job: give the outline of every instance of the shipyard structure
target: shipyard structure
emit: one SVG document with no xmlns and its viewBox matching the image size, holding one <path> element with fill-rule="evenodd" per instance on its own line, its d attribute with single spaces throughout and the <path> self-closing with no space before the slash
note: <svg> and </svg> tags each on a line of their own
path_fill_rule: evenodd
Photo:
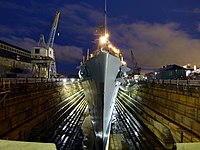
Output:
<svg viewBox="0 0 200 150">
<path fill-rule="evenodd" d="M 57 76 L 55 55 L 53 47 L 55 35 L 57 27 L 60 14 L 59 10 L 58 12 L 57 10 L 56 15 L 51 30 L 49 39 L 47 43 L 45 42 L 44 35 L 41 35 L 38 44 L 29 51 L 14 45 L 1 40 L 0 41 L 0 77 L 13 78 L 28 78 L 32 77 L 43 78 L 54 78 Z"/>
<path fill-rule="evenodd" d="M 118 51 L 115 52 L 111 50 L 112 46 L 106 47 L 103 43 L 93 54 L 88 52 L 88 56 L 82 62 L 80 68 L 80 76 L 84 79 L 80 82 L 65 81 L 67 79 L 29 78 L 20 78 L 30 76 L 32 71 L 32 62 L 31 52 L 25 50 L 0 40 L 0 72 L 1 76 L 0 81 L 0 138 L 6 140 L 0 141 L 0 150 L 1 148 L 1 143 L 11 142 L 9 140 L 42 142 L 44 143 L 48 142 L 56 144 L 57 149 L 79 149 L 83 146 L 81 137 L 83 137 L 81 127 L 87 113 L 91 115 L 92 125 L 96 139 L 94 144 L 96 149 L 122 149 L 125 147 L 136 149 L 182 149 L 194 149 L 199 147 L 200 137 L 200 97 L 199 93 L 200 89 L 200 84 L 199 80 L 160 80 L 147 80 L 132 86 L 127 84 L 128 88 L 121 86 L 119 82 L 123 82 L 123 75 L 126 71 L 123 59 Z M 3 78 L 5 77 L 13 77 L 11 78 Z"/>
<path fill-rule="evenodd" d="M 109 35 L 105 25 L 104 32 L 100 33 L 98 48 L 92 53 L 88 52 L 86 57 L 84 57 L 79 68 L 79 74 L 81 82 L 70 80 L 57 78 L 55 57 L 53 48 L 53 44 L 60 13 L 57 11 L 47 45 L 42 34 L 37 45 L 30 52 L 0 40 L 0 140 L 0 150 L 9 140 L 50 143 L 53 143 L 53 149 L 65 150 L 86 149 L 106 150 L 111 149 L 134 149 L 138 150 L 155 149 L 167 150 L 176 149 L 194 149 L 199 146 L 200 138 L 200 94 L 200 81 L 176 80 L 170 80 L 174 78 L 166 78 L 166 69 L 160 71 L 157 76 L 160 80 L 146 80 L 142 82 L 136 83 L 130 80 L 126 80 L 128 70 L 119 49 L 112 45 L 109 39 Z M 90 136 L 87 135 L 83 128 L 87 115 L 91 125 L 90 132 Z M 137 74 L 140 69 L 133 63 L 134 69 L 132 70 L 133 74 Z M 47 145 L 42 149 L 49 149 Z M 17 145 L 23 142 L 19 142 L 12 145 Z M 27 149 L 27 146 L 20 146 Z M 161 80 L 163 78 L 167 80 Z"/>
<path fill-rule="evenodd" d="M 7 77 L 11 78 L 16 77 L 20 78 L 21 77 L 31 77 L 32 66 L 31 61 L 32 61 L 30 52 L 26 50 L 16 46 L 0 40 L 0 77 Z"/>
</svg>

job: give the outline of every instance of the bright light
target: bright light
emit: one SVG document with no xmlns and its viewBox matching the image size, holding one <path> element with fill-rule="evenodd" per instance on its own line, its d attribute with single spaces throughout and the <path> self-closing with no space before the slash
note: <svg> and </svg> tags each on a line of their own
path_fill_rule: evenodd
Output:
<svg viewBox="0 0 200 150">
<path fill-rule="evenodd" d="M 109 48 L 113 48 L 113 47 L 110 43 L 108 46 Z"/>
<path fill-rule="evenodd" d="M 108 46 L 114 53 L 119 54 L 120 52 L 120 50 L 115 47 L 111 44 L 108 45 Z"/>
<path fill-rule="evenodd" d="M 194 66 L 194 72 L 198 71 L 197 70 L 197 66 L 195 64 Z"/>
<path fill-rule="evenodd" d="M 66 83 L 67 79 L 65 77 L 63 80 L 63 83 Z"/>
<path fill-rule="evenodd" d="M 108 32 L 107 34 L 106 32 L 105 37 L 108 38 L 109 36 Z"/>
<path fill-rule="evenodd" d="M 121 53 L 120 52 L 119 49 L 118 49 L 114 47 L 113 46 L 113 51 L 117 54 Z"/>
<path fill-rule="evenodd" d="M 134 131 L 135 135 L 138 136 L 138 132 Z"/>
<path fill-rule="evenodd" d="M 125 61 L 121 61 L 123 65 L 126 65 L 127 63 Z"/>
<path fill-rule="evenodd" d="M 106 44 L 108 40 L 108 37 L 104 36 L 102 36 L 99 38 L 100 44 Z"/>
<path fill-rule="evenodd" d="M 102 132 L 96 132 L 96 136 L 102 138 Z"/>
<path fill-rule="evenodd" d="M 106 34 L 102 36 L 99 38 L 100 44 L 102 44 L 102 45 L 107 43 L 108 42 L 109 34 L 107 32 Z"/>
<path fill-rule="evenodd" d="M 113 52 L 116 57 L 116 55 L 119 56 L 120 52 L 120 50 L 114 46 L 112 44 L 109 40 L 109 34 L 107 33 L 104 34 L 106 35 L 100 36 L 99 40 L 99 44 L 103 45 L 107 44 L 107 45 L 109 49 L 109 53 L 110 51 L 113 55 Z M 126 65 L 126 61 L 125 63 L 123 60 L 121 61 L 123 65 Z M 101 49 L 103 49 L 102 47 Z"/>
<path fill-rule="evenodd" d="M 70 79 L 71 82 L 75 82 L 75 79 L 73 78 Z"/>
<path fill-rule="evenodd" d="M 187 77 L 193 72 L 191 70 L 186 70 L 186 77 Z"/>
<path fill-rule="evenodd" d="M 140 76 L 138 75 L 134 75 L 134 79 L 137 80 L 138 80 Z"/>
</svg>

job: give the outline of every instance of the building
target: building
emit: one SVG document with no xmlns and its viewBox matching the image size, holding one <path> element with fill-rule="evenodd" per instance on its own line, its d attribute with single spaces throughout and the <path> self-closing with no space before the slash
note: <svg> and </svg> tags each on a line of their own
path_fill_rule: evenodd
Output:
<svg viewBox="0 0 200 150">
<path fill-rule="evenodd" d="M 32 77 L 31 71 L 32 71 L 31 57 L 31 53 L 30 52 L 26 50 L 16 46 L 0 40 L 0 77 Z"/>
<path fill-rule="evenodd" d="M 40 77 L 45 78 L 56 77 L 56 68 L 54 52 L 53 48 L 44 46 L 45 47 L 39 46 L 34 47 L 31 52 L 32 60 L 32 65 L 33 71 L 32 73 L 34 77 Z"/>
<path fill-rule="evenodd" d="M 186 69 L 180 66 L 173 64 L 174 65 L 169 65 L 165 66 L 162 68 L 161 68 L 155 72 L 155 75 L 156 79 L 170 79 L 174 80 L 179 79 L 184 79 L 182 80 L 186 79 Z"/>
</svg>

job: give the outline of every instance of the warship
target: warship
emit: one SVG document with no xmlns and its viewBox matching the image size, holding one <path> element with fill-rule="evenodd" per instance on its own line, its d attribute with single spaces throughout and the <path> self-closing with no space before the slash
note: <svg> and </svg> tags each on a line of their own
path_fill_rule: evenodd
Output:
<svg viewBox="0 0 200 150">
<path fill-rule="evenodd" d="M 84 89 L 84 91 L 88 105 L 89 111 L 91 118 L 96 139 L 96 149 L 107 149 L 109 141 L 110 130 L 111 126 L 111 119 L 117 93 L 120 85 L 124 80 L 125 75 L 128 70 L 119 49 L 115 48 L 109 41 L 107 32 L 104 35 L 100 36 L 98 49 L 91 54 L 88 53 L 87 57 L 82 61 L 79 72 L 79 77 L 83 80 L 82 84 Z"/>
<path fill-rule="evenodd" d="M 88 109 L 90 114 L 94 132 L 95 138 L 95 148 L 98 150 L 102 150 L 108 149 L 111 124 L 112 114 L 115 102 L 119 87 L 121 83 L 128 70 L 126 66 L 126 62 L 124 61 L 121 53 L 119 49 L 112 45 L 109 39 L 109 34 L 106 28 L 106 22 L 105 24 L 104 31 L 99 35 L 98 44 L 98 48 L 92 53 L 87 52 L 87 56 L 82 58 L 83 59 L 79 68 L 79 76 L 83 82 L 82 83 L 84 90 L 85 95 L 88 105 Z M 106 21 L 106 13 L 105 15 L 105 23 Z"/>
</svg>

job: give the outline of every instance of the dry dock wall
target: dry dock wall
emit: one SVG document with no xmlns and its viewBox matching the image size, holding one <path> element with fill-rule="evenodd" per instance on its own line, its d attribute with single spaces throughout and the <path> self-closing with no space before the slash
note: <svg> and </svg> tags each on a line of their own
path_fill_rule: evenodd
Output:
<svg viewBox="0 0 200 150">
<path fill-rule="evenodd" d="M 191 142 L 200 142 L 200 88 L 194 88 L 196 87 L 191 88 L 182 86 L 181 87 L 177 87 L 173 85 L 146 83 L 146 84 L 135 86 L 134 90 L 128 94 L 134 99 L 134 103 L 142 110 L 142 116 L 140 113 L 140 118 L 157 136 L 161 140 L 169 138 L 170 134 L 172 135 L 175 142 L 177 143 L 186 142 L 184 143 Z"/>
<path fill-rule="evenodd" d="M 39 83 L 14 83 L 14 82 L 7 84 L 1 82 L 0 87 L 0 139 L 21 140 L 27 140 L 33 127 L 37 126 L 44 123 L 46 121 L 57 111 L 64 106 L 68 102 L 64 100 L 82 89 L 78 83 L 74 84 L 66 84 L 62 82 L 45 82 L 47 81 Z"/>
</svg>

